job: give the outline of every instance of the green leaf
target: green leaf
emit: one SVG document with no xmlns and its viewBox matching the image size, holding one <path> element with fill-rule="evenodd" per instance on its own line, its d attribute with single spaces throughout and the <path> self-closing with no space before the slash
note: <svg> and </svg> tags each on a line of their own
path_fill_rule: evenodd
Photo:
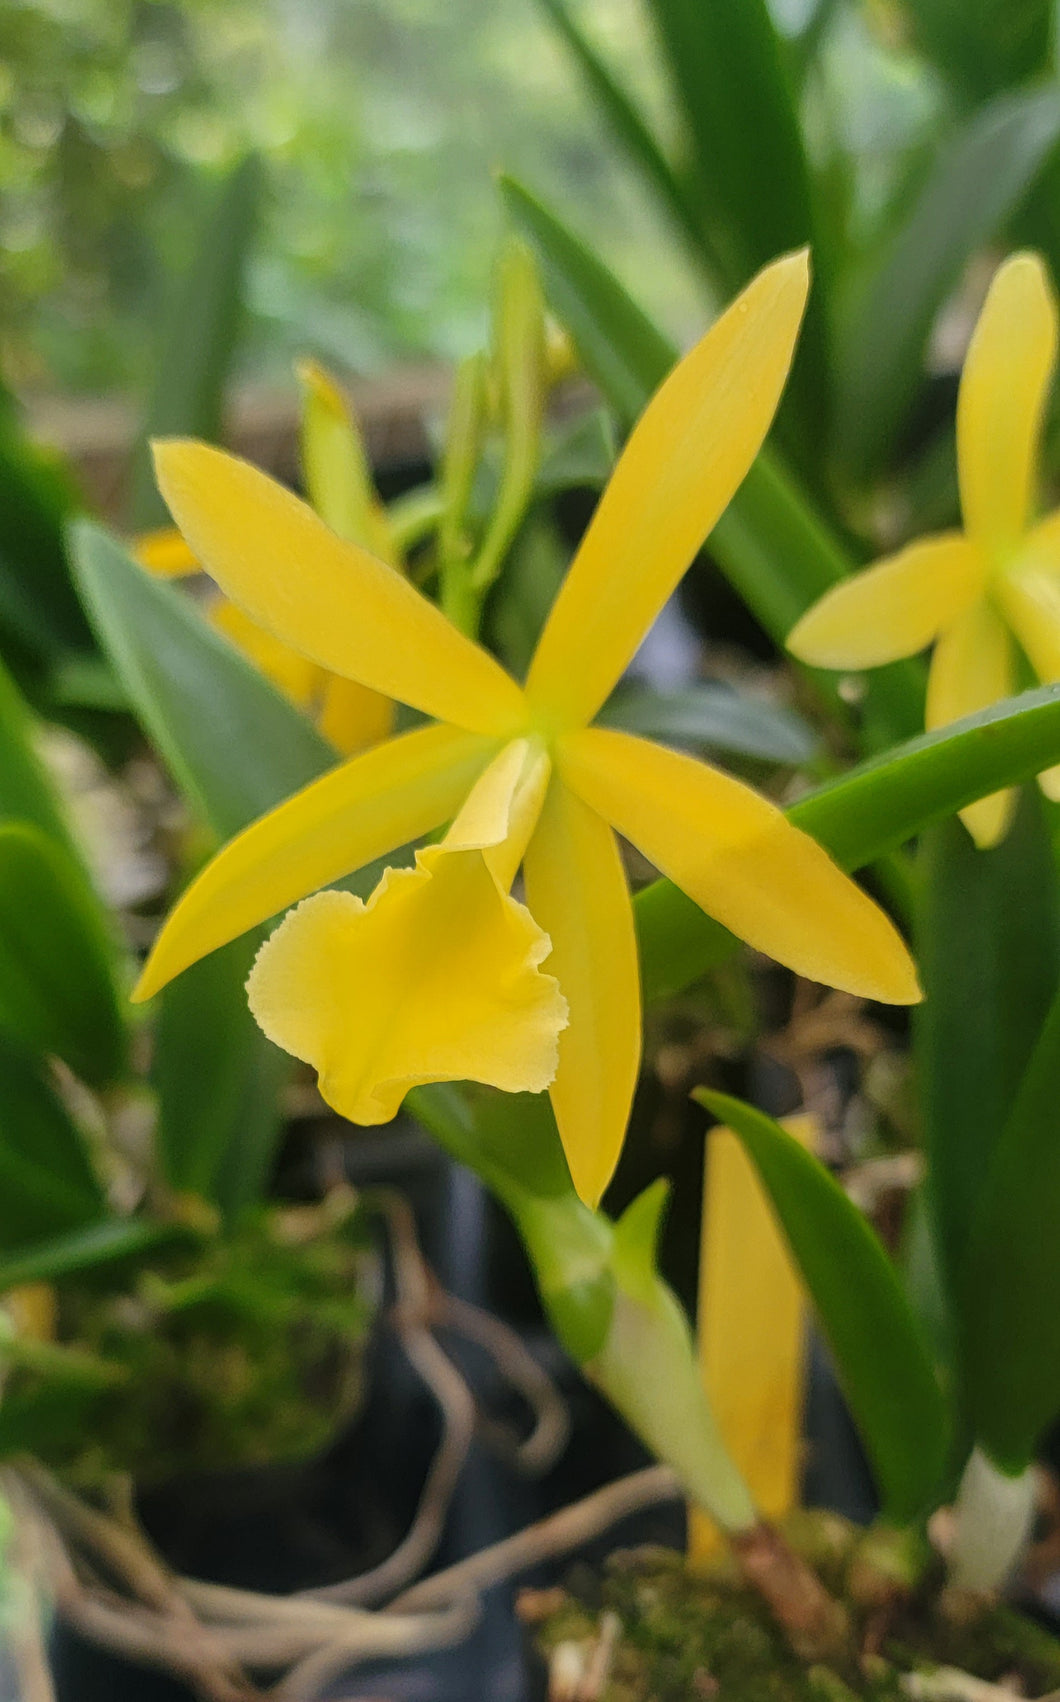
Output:
<svg viewBox="0 0 1060 1702">
<path fill-rule="evenodd" d="M 928 1508 L 939 1485 L 948 1447 L 947 1409 L 926 1345 L 896 1273 L 877 1236 L 825 1167 L 772 1119 L 734 1098 L 700 1089 L 693 1096 L 739 1137 L 752 1159 L 809 1292 L 835 1360 L 840 1382 L 870 1459 L 886 1515 L 906 1523 Z"/>
<path fill-rule="evenodd" d="M 957 1297 L 970 1233 L 994 1153 L 1054 993 L 1060 968 L 1060 901 L 1049 833 L 1037 787 L 1028 787 L 1007 837 L 994 850 L 978 851 L 959 821 L 943 822 L 926 837 L 921 852 L 922 891 L 915 944 L 926 996 L 916 1024 L 916 1052 L 928 1158 L 928 1197 L 950 1298 Z"/>
<path fill-rule="evenodd" d="M 53 841 L 76 855 L 60 800 L 34 748 L 33 727 L 30 714 L 9 675 L 0 662 L 0 820 L 23 820 L 32 823 Z"/>
<path fill-rule="evenodd" d="M 656 328 L 603 263 L 552 212 L 514 180 L 503 176 L 499 181 L 508 210 L 537 249 L 550 305 L 573 339 L 582 364 L 614 408 L 623 427 L 631 425 L 678 358 L 676 347 Z M 764 447 L 710 537 L 709 552 L 754 614 L 780 647 L 800 615 L 832 585 L 858 567 L 775 453 Z M 887 744 L 913 733 L 923 721 L 923 668 L 912 661 L 873 671 L 867 689 L 866 730 L 871 744 Z M 811 677 L 844 723 L 850 714 L 839 694 L 837 675 L 814 671 Z"/>
<path fill-rule="evenodd" d="M 177 435 L 219 440 L 224 391 L 234 356 L 247 260 L 255 234 L 263 185 L 262 162 L 252 153 L 236 165 L 222 184 L 204 225 L 191 269 L 183 282 L 165 333 L 147 407 L 143 433 L 134 464 L 130 523 L 139 530 L 168 523 L 168 513 L 156 488 L 148 443 L 154 436 Z"/>
<path fill-rule="evenodd" d="M 82 1136 L 47 1080 L 42 1063 L 12 1040 L 0 1034 L 0 1250 L 22 1249 L 37 1239 L 84 1227 L 105 1214 L 105 1203 L 87 1155 Z"/>
<path fill-rule="evenodd" d="M 670 1199 L 671 1185 L 667 1178 L 659 1177 L 645 1188 L 629 1205 L 615 1224 L 611 1266 L 622 1291 L 645 1306 L 653 1305 L 659 1280 L 657 1273 L 657 1255 L 663 1220 Z"/>
<path fill-rule="evenodd" d="M 72 586 L 63 543 L 63 527 L 78 505 L 75 491 L 59 464 L 29 444 L 12 421 L 0 421 L 0 629 L 6 629 L 39 663 L 47 663 L 61 652 L 92 650 L 92 637 Z"/>
<path fill-rule="evenodd" d="M 81 1079 L 96 1089 L 115 1081 L 126 1063 L 126 1039 L 114 974 L 115 952 L 99 909 L 87 891 L 79 870 L 62 848 L 29 822 L 0 823 L 0 1027 L 32 1049 L 61 1057 Z"/>
<path fill-rule="evenodd" d="M 179 592 L 144 573 L 106 532 L 84 521 L 75 530 L 72 554 L 86 604 L 103 645 L 143 724 L 177 781 L 219 837 L 226 840 L 334 764 L 335 753 L 298 711 L 213 630 Z M 174 1176 L 194 1177 L 231 1216 L 256 1199 L 271 1166 L 279 1130 L 277 1095 L 289 1063 L 257 1028 L 249 1014 L 242 982 L 251 942 L 236 942 L 216 967 L 204 967 L 167 987 L 160 997 L 161 1052 L 156 1080 L 163 1097 L 160 1112 L 166 1160 Z M 197 1080 L 182 1079 L 185 1059 L 196 1059 Z"/>
<path fill-rule="evenodd" d="M 698 751 L 713 749 L 725 750 L 764 761 L 797 765 L 811 759 L 819 746 L 812 728 L 794 712 L 745 696 L 724 683 L 700 683 L 668 694 L 638 685 L 621 685 L 599 714 L 598 722 L 665 743 Z"/>
<path fill-rule="evenodd" d="M 1001 1132 L 982 1185 L 971 1231 L 958 1303 L 967 1396 L 977 1439 L 1002 1468 L 1014 1474 L 1029 1465 L 1045 1430 L 1060 1412 L 1060 1142 L 1057 1138 L 1057 1109 L 1060 1104 L 1060 999 L 1055 997 L 1017 1095 Z"/>
<path fill-rule="evenodd" d="M 1005 94 L 975 113 L 938 152 L 929 176 L 909 216 L 864 287 L 841 343 L 838 359 L 837 448 L 854 474 L 862 476 L 880 467 L 891 454 L 923 374 L 925 348 L 936 314 L 957 283 L 970 256 L 984 243 L 995 237 L 1018 207 L 1060 138 L 1060 84 Z"/>
<path fill-rule="evenodd" d="M 936 65 L 950 84 L 971 104 L 977 104 L 1005 88 L 1048 70 L 1054 26 L 1053 0 L 916 0 L 908 0 L 906 11 L 920 48 Z"/>
<path fill-rule="evenodd" d="M 1047 685 L 908 742 L 864 764 L 802 800 L 788 811 L 789 818 L 819 841 L 845 870 L 858 869 L 898 848 L 933 821 L 941 820 L 978 798 L 1027 779 L 1055 763 L 1060 752 L 1060 687 Z M 668 881 L 657 881 L 637 895 L 635 904 L 645 999 L 652 1000 L 676 992 L 721 960 L 732 948 L 733 938 Z"/>
<path fill-rule="evenodd" d="M 222 840 L 227 838 L 337 762 L 335 752 L 302 715 L 218 633 L 205 622 L 185 594 L 145 573 L 113 537 L 92 522 L 78 521 L 71 531 L 71 555 L 87 611 L 144 727 L 180 786 Z"/>
<path fill-rule="evenodd" d="M 279 1131 L 278 1095 L 289 1064 L 277 1048 L 266 1048 L 246 1002 L 245 984 L 262 936 L 257 930 L 193 965 L 166 989 L 158 1002 L 151 1079 L 160 1100 L 155 1144 L 164 1177 L 173 1191 L 192 1193 L 218 1203 L 230 1218 L 264 1192 Z"/>
<path fill-rule="evenodd" d="M 179 1224 L 156 1224 L 137 1219 L 110 1219 L 41 1240 L 20 1251 L 0 1256 L 0 1294 L 25 1284 L 57 1281 L 66 1276 L 77 1275 L 114 1263 L 137 1259 L 164 1246 L 196 1239 L 193 1232 Z"/>
<path fill-rule="evenodd" d="M 656 193 L 694 249 L 702 250 L 706 237 L 703 212 L 683 175 L 672 166 L 632 98 L 601 58 L 572 16 L 565 0 L 540 0 L 565 42 L 620 145 Z"/>
</svg>

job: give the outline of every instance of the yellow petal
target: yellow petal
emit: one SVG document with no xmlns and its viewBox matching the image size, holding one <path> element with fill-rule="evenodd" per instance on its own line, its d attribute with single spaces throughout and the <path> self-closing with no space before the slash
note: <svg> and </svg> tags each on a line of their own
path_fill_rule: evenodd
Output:
<svg viewBox="0 0 1060 1702">
<path fill-rule="evenodd" d="M 592 727 L 565 735 L 557 749 L 557 768 L 568 785 L 708 913 L 752 945 L 810 979 L 886 1003 L 913 1003 L 920 997 L 914 965 L 898 933 L 882 910 L 835 864 L 814 840 L 790 823 L 780 810 L 747 786 L 694 759 L 624 733 Z"/>
<path fill-rule="evenodd" d="M 434 1081 L 475 1080 L 512 1092 L 545 1090 L 556 1071 L 557 1038 L 566 1021 L 566 1005 L 554 978 L 539 971 L 550 944 L 526 908 L 501 892 L 478 851 L 454 851 L 438 845 L 417 853 L 415 869 L 388 870 L 367 904 L 348 893 L 324 891 L 293 909 L 259 953 L 247 985 L 251 1009 L 264 1032 L 277 1044 L 317 1069 L 323 1099 L 342 1115 L 361 1124 L 392 1119 L 410 1087 Z"/>
<path fill-rule="evenodd" d="M 322 669 L 265 630 L 234 604 L 222 597 L 214 601 L 209 608 L 209 619 L 276 687 L 298 707 L 309 712 L 316 712 L 327 676 Z"/>
<path fill-rule="evenodd" d="M 530 839 L 537 826 L 551 774 L 551 761 L 545 749 L 535 740 L 519 739 L 506 745 L 479 778 L 445 837 L 445 845 L 455 849 L 481 849 L 498 885 L 505 891 L 509 890 Z"/>
<path fill-rule="evenodd" d="M 336 675 L 325 675 L 323 701 L 317 721 L 318 728 L 341 753 L 351 755 L 375 745 L 390 736 L 393 730 L 394 708 L 392 700 L 355 681 Z"/>
<path fill-rule="evenodd" d="M 704 1183 L 703 1234 L 699 1275 L 698 1338 L 704 1384 L 724 1439 L 761 1513 L 772 1520 L 787 1514 L 796 1501 L 801 1460 L 802 1410 L 806 1312 L 804 1290 L 753 1164 L 736 1135 L 719 1126 L 708 1135 Z M 700 1561 L 721 1544 L 718 1528 L 701 1512 L 690 1521 L 690 1554 Z M 785 1128 L 807 1146 L 814 1145 L 813 1120 L 804 1114 L 785 1119 Z"/>
<path fill-rule="evenodd" d="M 787 647 L 799 660 L 814 666 L 845 669 L 874 667 L 921 651 L 981 593 L 988 567 L 980 552 L 957 531 L 920 540 L 835 586 L 804 614 L 788 636 Z"/>
<path fill-rule="evenodd" d="M 992 704 L 1009 695 L 1013 688 L 1013 665 L 1012 644 L 1005 626 L 986 599 L 976 602 L 941 638 L 933 653 L 929 673 L 925 723 L 930 731 Z M 998 843 L 1008 826 L 1016 794 L 1010 789 L 975 802 L 960 812 L 961 818 L 976 844 L 983 849 Z"/>
<path fill-rule="evenodd" d="M 571 1023 L 560 1039 L 559 1067 L 550 1093 L 574 1185 L 581 1198 L 591 1206 L 597 1205 L 612 1175 L 622 1147 L 639 1070 L 641 1042 L 639 977 L 631 901 L 615 837 L 602 819 L 554 780 L 525 856 L 526 893 L 532 913 L 553 939 L 551 966 L 568 1001 Z"/>
<path fill-rule="evenodd" d="M 199 573 L 201 568 L 198 560 L 176 527 L 165 527 L 139 534 L 133 542 L 133 553 L 139 564 L 156 576 L 166 578 L 178 578 Z"/>
<path fill-rule="evenodd" d="M 1033 532 L 1017 569 L 998 580 L 996 594 L 1010 625 L 1042 684 L 1050 684 L 1060 680 L 1060 576 L 1053 565 L 1051 550 L 1057 528 L 1054 517 Z M 1054 766 L 1037 777 L 1047 797 L 1060 802 L 1060 766 Z M 1001 696 L 1014 689 L 1011 682 Z"/>
<path fill-rule="evenodd" d="M 745 476 L 770 427 L 790 364 L 808 289 L 808 259 L 805 251 L 776 261 L 759 274 L 670 375 L 649 404 L 630 437 L 546 624 L 528 679 L 528 693 L 546 716 L 561 726 L 590 720 L 604 702 L 652 623 Z"/>
<path fill-rule="evenodd" d="M 1044 264 L 1037 254 L 1018 252 L 1000 266 L 994 277 L 970 343 L 961 379 L 957 413 L 958 465 L 962 510 L 967 531 L 992 548 L 1009 548 L 1023 532 L 1032 498 L 1043 411 L 1056 356 L 1057 334 L 1056 303 Z"/>
<path fill-rule="evenodd" d="M 300 360 L 296 369 L 304 392 L 301 447 L 305 486 L 310 503 L 323 520 L 341 537 L 365 547 L 387 563 L 398 566 L 398 557 L 387 516 L 373 485 L 362 437 L 343 393 L 331 375 L 315 360 Z"/>
<path fill-rule="evenodd" d="M 225 593 L 270 632 L 329 671 L 347 676 L 436 717 L 477 732 L 502 734 L 518 730 L 526 715 L 521 690 L 492 657 L 456 630 L 402 575 L 361 548 L 339 538 L 306 504 L 250 464 L 201 443 L 174 439 L 155 444 L 155 460 L 160 489 L 190 546 Z"/>
<path fill-rule="evenodd" d="M 415 730 L 350 760 L 300 792 L 233 839 L 193 881 L 166 922 L 133 995 L 138 1001 L 149 997 L 189 965 L 306 895 L 430 831 L 452 815 L 492 752 L 492 744 L 480 737 L 441 726 Z"/>
</svg>

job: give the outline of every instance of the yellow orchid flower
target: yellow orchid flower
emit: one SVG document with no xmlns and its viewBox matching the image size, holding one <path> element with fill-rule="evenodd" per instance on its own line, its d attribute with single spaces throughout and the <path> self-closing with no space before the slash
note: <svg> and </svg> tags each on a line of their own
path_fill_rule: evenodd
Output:
<svg viewBox="0 0 1060 1702">
<path fill-rule="evenodd" d="M 368 548 L 398 569 L 402 564 L 385 509 L 374 490 L 360 434 L 341 389 L 318 363 L 305 359 L 296 368 L 305 393 L 300 443 L 307 493 L 314 508 L 339 535 Z M 393 728 L 393 702 L 359 683 L 320 667 L 260 625 L 240 607 L 221 595 L 208 603 L 208 618 L 289 700 L 310 717 L 340 753 L 349 756 L 386 738 Z M 140 564 L 159 577 L 181 578 L 201 573 L 202 565 L 177 528 L 162 528 L 140 535 L 134 546 Z"/>
<path fill-rule="evenodd" d="M 835 587 L 804 615 L 789 635 L 788 649 L 803 662 L 827 668 L 861 669 L 904 658 L 934 643 L 927 694 L 926 725 L 932 730 L 1006 697 L 1015 689 L 1015 638 L 1043 684 L 1060 680 L 1060 509 L 1034 523 L 1030 517 L 1043 415 L 1057 352 L 1057 307 L 1043 261 L 1033 253 L 1016 253 L 995 274 L 973 334 L 962 373 L 957 407 L 957 457 L 964 528 L 922 538 Z M 1006 790 L 968 806 L 960 815 L 978 847 L 995 845 L 1007 830 L 1015 793 Z M 1038 777 L 1047 795 L 1060 800 L 1059 766 Z"/>
<path fill-rule="evenodd" d="M 239 835 L 198 875 L 163 928 L 136 992 L 144 999 L 197 959 L 305 896 L 457 817 L 458 839 L 419 859 L 434 883 L 453 854 L 472 844 L 505 893 L 521 862 L 530 912 L 552 942 L 551 968 L 570 1008 L 550 1091 L 575 1184 L 583 1199 L 597 1203 L 618 1159 L 638 1071 L 641 1042 L 638 968 L 632 907 L 616 829 L 699 904 L 745 939 L 810 978 L 891 1003 L 917 1000 L 916 972 L 900 937 L 882 911 L 769 801 L 712 767 L 634 736 L 589 725 L 750 466 L 769 428 L 790 363 L 808 288 L 808 258 L 801 252 L 766 267 L 661 386 L 630 437 L 545 626 L 524 688 L 385 562 L 336 536 L 311 509 L 253 467 L 205 445 L 171 440 L 155 448 L 160 489 L 191 547 L 234 603 L 300 653 L 434 719 L 342 764 Z M 289 917 L 253 979 L 255 1005 L 267 1023 L 308 992 L 306 958 L 290 983 L 298 930 L 312 928 L 328 977 L 336 960 L 320 945 L 319 907 Z M 435 938 L 454 954 L 430 981 L 456 1031 L 465 1000 L 477 1004 L 495 962 L 477 961 L 457 916 Z M 346 1030 L 375 1021 L 373 988 L 359 972 L 342 1005 Z M 314 1001 L 318 1056 L 329 1050 L 322 1026 L 333 1022 L 324 996 Z M 393 881 L 364 911 L 381 915 L 393 892 L 414 890 Z M 415 1047 L 390 979 L 384 997 Z M 422 1010 L 410 982 L 404 996 Z"/>
</svg>

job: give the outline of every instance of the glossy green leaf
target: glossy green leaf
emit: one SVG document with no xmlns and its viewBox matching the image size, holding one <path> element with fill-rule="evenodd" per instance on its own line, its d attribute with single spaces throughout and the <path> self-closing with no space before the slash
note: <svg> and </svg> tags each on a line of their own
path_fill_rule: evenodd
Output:
<svg viewBox="0 0 1060 1702">
<path fill-rule="evenodd" d="M 92 522 L 79 521 L 71 531 L 72 557 L 85 605 L 111 663 L 128 692 L 139 719 L 177 781 L 221 839 L 229 837 L 336 762 L 335 753 L 307 721 L 222 636 L 207 625 L 185 594 L 144 572 L 112 536 Z"/>
<path fill-rule="evenodd" d="M 207 624 L 179 591 L 146 575 L 108 534 L 86 522 L 75 530 L 73 554 L 87 608 L 139 718 L 180 785 L 221 839 L 226 839 L 333 765 L 336 755 L 308 721 Z M 201 966 L 163 991 L 158 1009 L 162 1044 L 156 1080 L 162 1094 L 160 1114 L 166 1164 L 185 1186 L 204 1186 L 230 1215 L 252 1202 L 267 1179 L 279 1131 L 277 1093 L 290 1065 L 255 1026 L 247 1008 L 240 967 L 251 945 L 238 941 L 214 968 Z M 197 1079 L 184 1080 L 182 1060 L 196 1059 Z"/>
<path fill-rule="evenodd" d="M 135 457 L 130 521 L 138 530 L 168 523 L 168 514 L 156 487 L 149 452 L 149 438 L 166 435 L 196 436 L 215 443 L 220 437 L 224 391 L 235 353 L 246 266 L 256 229 L 263 185 L 262 165 L 257 156 L 249 154 L 232 170 L 219 189 L 204 224 L 192 265 L 182 284 L 165 332 L 146 410 L 143 435 Z"/>
<path fill-rule="evenodd" d="M 722 683 L 707 682 L 668 693 L 637 685 L 620 686 L 601 712 L 598 722 L 690 750 L 723 750 L 769 762 L 797 764 L 811 760 L 819 744 L 810 726 L 794 712 L 754 699 Z"/>
<path fill-rule="evenodd" d="M 126 1038 L 115 980 L 116 954 L 97 905 L 88 893 L 79 870 L 62 847 L 28 822 L 0 823 L 0 1028 L 33 1049 L 62 1058 L 83 1081 L 98 1089 L 120 1076 L 126 1061 Z"/>
<path fill-rule="evenodd" d="M 902 1523 L 928 1509 L 943 1472 L 948 1445 L 947 1408 L 924 1340 L 896 1272 L 874 1231 L 823 1165 L 776 1122 L 737 1099 L 699 1089 L 694 1097 L 740 1138 L 754 1164 L 808 1290 L 833 1355 L 840 1382 L 872 1464 L 885 1514 Z"/>
<path fill-rule="evenodd" d="M 1001 1129 L 978 1195 L 978 1206 L 971 1229 L 958 1302 L 967 1397 L 977 1439 L 999 1465 L 1015 1474 L 1031 1462 L 1045 1429 L 1060 1415 L 1060 1148 L 1057 1125 L 1060 1096 L 1060 996 L 1053 1001 L 1017 1095 Z"/>
<path fill-rule="evenodd" d="M 853 472 L 861 476 L 879 467 L 892 452 L 923 374 L 925 347 L 938 310 L 956 285 L 970 256 L 1003 228 L 1060 140 L 1060 84 L 1005 94 L 976 112 L 939 152 L 917 201 L 864 287 L 841 342 L 838 359 L 837 448 Z"/>
<path fill-rule="evenodd" d="M 105 1215 L 106 1207 L 80 1133 L 49 1082 L 42 1062 L 13 1040 L 0 1034 L 0 1251 L 26 1248 L 36 1240 L 84 1227 Z"/>
<path fill-rule="evenodd" d="M 1005 786 L 1019 783 L 1053 764 L 1060 752 L 1060 686 L 1047 686 L 1018 696 L 931 734 L 926 734 L 862 765 L 800 801 L 788 811 L 791 820 L 818 839 L 842 867 L 854 871 L 898 848 L 928 825 Z M 671 994 L 704 973 L 732 949 L 732 936 L 711 920 L 669 882 L 659 880 L 638 894 L 635 903 L 645 997 L 650 1000 Z"/>
<path fill-rule="evenodd" d="M 508 210 L 537 250 L 551 307 L 574 340 L 582 364 L 612 405 L 623 427 L 630 426 L 677 359 L 677 348 L 660 333 L 603 263 L 544 205 L 513 179 L 499 180 Z M 764 448 L 710 536 L 709 551 L 753 613 L 780 646 L 801 614 L 837 581 L 858 567 L 775 453 Z M 865 719 L 869 745 L 884 745 L 912 734 L 923 722 L 923 668 L 912 661 L 873 671 L 867 683 Z M 837 675 L 814 671 L 812 677 L 837 714 L 846 721 L 850 713 L 839 695 Z"/>
<path fill-rule="evenodd" d="M 914 942 L 927 1000 L 917 1013 L 916 1052 L 928 1158 L 928 1193 L 943 1269 L 951 1295 L 958 1295 L 969 1236 L 994 1153 L 1056 988 L 1060 966 L 1060 898 L 1049 833 L 1037 787 L 1028 787 L 1008 836 L 993 850 L 979 852 L 958 820 L 941 823 L 926 836 L 921 849 L 922 894 Z"/>
</svg>

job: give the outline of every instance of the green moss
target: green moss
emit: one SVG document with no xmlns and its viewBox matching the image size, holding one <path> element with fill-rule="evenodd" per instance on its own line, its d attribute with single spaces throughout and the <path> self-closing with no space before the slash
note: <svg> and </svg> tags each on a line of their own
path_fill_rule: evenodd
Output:
<svg viewBox="0 0 1060 1702">
<path fill-rule="evenodd" d="M 550 1601 L 548 1615 L 537 1627 L 538 1646 L 547 1654 L 566 1641 L 587 1644 L 597 1638 L 602 1611 L 616 1613 L 622 1628 L 602 1702 L 688 1702 L 712 1697 L 728 1702 L 904 1702 L 901 1674 L 915 1667 L 950 1664 L 990 1681 L 1016 1671 L 1032 1696 L 1060 1685 L 1060 1643 L 1013 1611 L 999 1607 L 958 1628 L 938 1611 L 937 1578 L 932 1578 L 897 1620 L 880 1653 L 839 1672 L 823 1665 L 806 1669 L 793 1655 L 757 1595 L 741 1587 L 726 1565 L 704 1575 L 691 1574 L 680 1554 L 652 1548 L 613 1555 L 603 1575 L 574 1574 L 560 1601 Z M 830 1515 L 803 1517 L 790 1535 L 803 1552 L 811 1553 L 831 1588 L 842 1593 L 843 1573 L 857 1534 Z M 862 1634 L 869 1624 L 865 1612 L 852 1606 L 853 1623 Z"/>
</svg>

